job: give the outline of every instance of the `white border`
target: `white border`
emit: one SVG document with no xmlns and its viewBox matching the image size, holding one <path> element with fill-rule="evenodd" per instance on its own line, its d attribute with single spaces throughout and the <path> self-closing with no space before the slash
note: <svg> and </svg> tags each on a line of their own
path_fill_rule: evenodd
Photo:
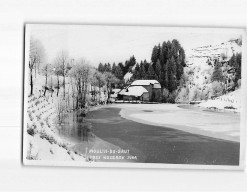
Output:
<svg viewBox="0 0 247 195">
<path fill-rule="evenodd" d="M 59 161 L 29 160 L 26 159 L 27 139 L 24 133 L 26 130 L 27 124 L 26 120 L 27 114 L 27 106 L 28 92 L 29 91 L 25 90 L 28 83 L 28 70 L 30 38 L 30 32 L 32 27 L 42 27 L 42 25 L 55 25 L 61 27 L 65 26 L 68 27 L 75 28 L 79 25 L 59 24 L 26 24 L 25 29 L 25 65 L 24 69 L 25 73 L 24 84 L 23 88 L 24 92 L 24 96 L 23 121 L 23 128 L 22 126 L 23 134 L 23 157 L 22 161 L 24 165 L 45 166 L 53 166 L 94 167 L 136 168 L 158 168 L 181 169 L 202 169 L 225 170 L 245 170 L 245 166 L 246 132 L 247 116 L 246 114 L 247 108 L 246 77 L 243 76 L 247 74 L 247 67 L 243 65 L 247 64 L 247 57 L 246 32 L 246 28 L 209 28 L 201 27 L 203 28 L 193 27 L 169 27 L 142 25 L 141 26 L 135 25 L 120 25 L 115 27 L 143 27 L 157 28 L 155 27 L 163 28 L 169 31 L 177 32 L 182 30 L 187 32 L 198 33 L 204 33 L 216 31 L 219 32 L 231 32 L 238 33 L 242 35 L 242 62 L 241 103 L 241 111 L 240 146 L 240 153 L 239 166 L 215 165 L 199 165 L 171 164 L 149 163 L 121 163 L 99 162 L 63 162 Z M 85 25 L 89 27 L 94 26 L 108 27 L 112 25 Z"/>
</svg>

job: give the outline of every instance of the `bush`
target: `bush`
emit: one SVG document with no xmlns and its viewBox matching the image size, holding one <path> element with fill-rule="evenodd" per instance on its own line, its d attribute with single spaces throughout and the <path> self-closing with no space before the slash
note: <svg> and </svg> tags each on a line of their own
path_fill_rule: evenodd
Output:
<svg viewBox="0 0 247 195">
<path fill-rule="evenodd" d="M 38 99 L 35 103 L 35 106 L 37 106 L 40 102 Z"/>
<path fill-rule="evenodd" d="M 240 88 L 241 86 L 241 80 L 240 78 L 237 82 L 237 87 Z"/>
<path fill-rule="evenodd" d="M 162 92 L 162 94 L 161 101 L 165 103 L 168 102 L 169 94 L 169 92 L 165 87 Z"/>
<path fill-rule="evenodd" d="M 182 88 L 181 88 L 177 95 L 176 100 L 176 102 L 181 102 L 186 103 L 184 102 L 189 102 L 189 88 L 188 87 L 184 87 Z"/>
<path fill-rule="evenodd" d="M 167 101 L 169 103 L 175 103 L 176 95 L 176 91 L 173 91 L 173 92 L 169 94 Z"/>
<path fill-rule="evenodd" d="M 27 133 L 32 136 L 36 135 L 35 134 L 35 130 L 31 127 L 28 127 L 27 129 Z"/>
<path fill-rule="evenodd" d="M 33 144 L 31 143 L 29 143 L 29 151 L 28 149 L 26 159 L 31 160 L 38 160 L 38 153 L 35 155 L 32 154 L 32 152 Z"/>
<path fill-rule="evenodd" d="M 212 83 L 212 92 L 213 96 L 221 96 L 223 94 L 224 88 L 223 84 L 221 82 L 215 81 Z"/>
<path fill-rule="evenodd" d="M 196 87 L 194 87 L 191 91 L 189 100 L 192 101 L 200 101 L 202 98 L 202 92 Z"/>
</svg>

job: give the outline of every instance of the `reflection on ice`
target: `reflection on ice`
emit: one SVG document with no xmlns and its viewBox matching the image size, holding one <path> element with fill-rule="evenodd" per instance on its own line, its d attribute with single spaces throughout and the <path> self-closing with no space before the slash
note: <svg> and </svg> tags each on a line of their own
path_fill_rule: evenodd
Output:
<svg viewBox="0 0 247 195">
<path fill-rule="evenodd" d="M 75 113 L 68 113 L 64 115 L 63 122 L 58 124 L 57 126 L 59 135 L 65 139 L 78 143 L 86 141 L 87 142 L 89 141 L 89 137 L 92 137 L 91 130 L 91 124 L 85 121 L 83 117 L 74 112 Z"/>
</svg>

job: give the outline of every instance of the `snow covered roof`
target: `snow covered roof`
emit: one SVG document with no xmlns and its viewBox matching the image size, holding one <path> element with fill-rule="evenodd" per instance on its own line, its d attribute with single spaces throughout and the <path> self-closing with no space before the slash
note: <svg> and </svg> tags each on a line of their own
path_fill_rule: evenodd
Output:
<svg viewBox="0 0 247 195">
<path fill-rule="evenodd" d="M 122 89 L 112 89 L 112 92 L 115 92 L 112 94 L 111 95 L 112 98 L 116 98 L 118 94 L 121 90 Z"/>
<path fill-rule="evenodd" d="M 120 89 L 112 89 L 113 92 L 116 93 L 120 92 L 122 90 Z"/>
<path fill-rule="evenodd" d="M 160 83 L 156 80 L 134 80 L 136 81 L 132 82 L 131 86 L 144 86 L 152 84 L 154 84 L 154 88 L 161 88 Z"/>
<path fill-rule="evenodd" d="M 130 86 L 129 88 L 125 89 L 124 89 L 120 92 L 118 93 L 122 95 L 134 96 L 138 97 L 136 96 L 141 96 L 143 93 L 148 92 L 144 87 L 140 86 Z"/>
</svg>

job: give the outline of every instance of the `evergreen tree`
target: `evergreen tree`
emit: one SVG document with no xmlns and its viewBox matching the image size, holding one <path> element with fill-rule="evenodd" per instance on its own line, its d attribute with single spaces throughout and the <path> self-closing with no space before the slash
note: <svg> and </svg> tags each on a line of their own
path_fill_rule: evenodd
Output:
<svg viewBox="0 0 247 195">
<path fill-rule="evenodd" d="M 134 80 L 140 79 L 140 65 L 137 63 L 133 72 L 133 76 L 132 76 Z"/>
<path fill-rule="evenodd" d="M 119 64 L 118 67 L 117 65 L 115 71 L 115 75 L 119 80 L 123 79 L 123 73 L 121 68 Z"/>
<path fill-rule="evenodd" d="M 168 62 L 168 88 L 169 92 L 174 92 L 172 91 L 176 90 L 177 86 L 176 73 L 176 64 L 173 56 L 170 61 L 169 59 Z"/>
<path fill-rule="evenodd" d="M 161 81 L 161 66 L 159 58 L 155 65 L 155 79 L 159 81 L 160 83 Z"/>
<path fill-rule="evenodd" d="M 234 53 L 233 56 L 230 58 L 229 62 L 229 66 L 235 68 L 237 61 L 236 60 L 236 56 Z"/>
<path fill-rule="evenodd" d="M 111 65 L 109 63 L 105 63 L 104 67 L 104 71 L 102 72 L 111 72 Z"/>
<path fill-rule="evenodd" d="M 112 66 L 112 68 L 111 73 L 115 75 L 116 70 L 116 66 L 115 61 Z"/>
<path fill-rule="evenodd" d="M 104 65 L 101 63 L 99 63 L 98 67 L 98 71 L 102 73 L 104 72 Z"/>
<path fill-rule="evenodd" d="M 222 82 L 223 80 L 223 74 L 221 66 L 221 64 L 217 59 L 214 66 L 214 70 L 211 78 L 212 82 L 215 81 Z"/>
<path fill-rule="evenodd" d="M 130 66 L 128 70 L 128 72 L 131 72 L 132 73 L 133 66 Z"/>
<path fill-rule="evenodd" d="M 149 64 L 146 60 L 146 58 L 143 62 L 143 64 L 145 69 L 146 75 L 148 73 L 149 65 Z"/>
<path fill-rule="evenodd" d="M 141 60 L 140 67 L 140 79 L 146 79 L 146 72 L 145 67 L 143 62 Z"/>
<path fill-rule="evenodd" d="M 173 53 L 172 50 L 172 45 L 170 41 L 167 41 L 166 48 L 167 61 L 169 59 L 171 59 Z"/>
<path fill-rule="evenodd" d="M 233 66 L 235 70 L 234 84 L 236 88 L 237 85 L 238 87 L 238 80 L 241 79 L 241 63 L 242 55 L 237 53 L 235 57 Z"/>
<path fill-rule="evenodd" d="M 167 43 L 164 41 L 162 44 L 162 46 L 160 52 L 160 59 L 159 57 L 161 65 L 161 66 L 165 64 L 166 64 L 168 56 L 167 55 Z"/>
<path fill-rule="evenodd" d="M 153 67 L 150 63 L 149 66 L 147 74 L 147 78 L 151 80 L 154 79 L 155 79 L 155 73 L 153 69 Z"/>
<path fill-rule="evenodd" d="M 156 64 L 156 63 L 158 60 L 160 55 L 160 51 L 161 49 L 160 44 L 157 46 L 155 45 L 152 52 L 151 59 L 152 63 L 155 64 Z"/>
</svg>

